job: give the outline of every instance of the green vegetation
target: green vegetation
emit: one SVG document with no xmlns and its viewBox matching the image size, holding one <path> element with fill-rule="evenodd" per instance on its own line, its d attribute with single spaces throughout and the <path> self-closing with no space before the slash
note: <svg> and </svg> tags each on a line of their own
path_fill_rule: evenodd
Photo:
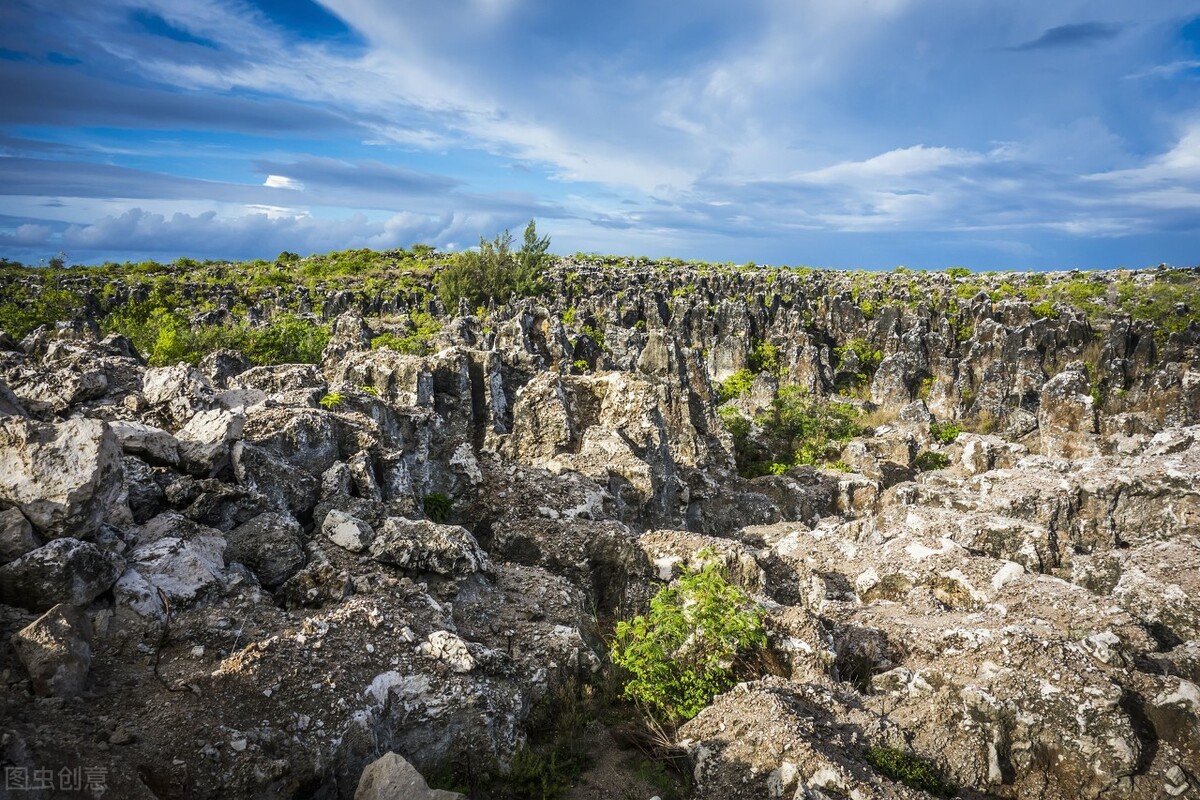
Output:
<svg viewBox="0 0 1200 800">
<path fill-rule="evenodd" d="M 345 399 L 343 394 L 336 392 L 331 392 L 326 394 L 319 400 L 319 404 L 323 407 L 331 410 L 337 408 Z"/>
<path fill-rule="evenodd" d="M 732 408 L 721 409 L 722 421 L 734 440 L 736 458 L 740 475 L 749 478 L 771 473 L 781 474 L 794 466 L 823 464 L 836 456 L 836 451 L 861 431 L 856 422 L 858 411 L 852 405 L 813 396 L 795 387 L 784 387 L 779 391 L 768 409 L 751 421 Z"/>
<path fill-rule="evenodd" d="M 931 451 L 923 451 L 915 458 L 915 465 L 921 472 L 938 470 L 946 468 L 949 464 L 949 458 L 945 454 Z"/>
<path fill-rule="evenodd" d="M 781 373 L 778 346 L 763 340 L 754 340 L 748 359 L 749 366 L 739 370 L 717 386 L 719 401 L 723 403 L 741 396 L 748 392 L 756 376 L 764 372 L 777 376 Z"/>
<path fill-rule="evenodd" d="M 951 267 L 945 270 L 945 274 L 952 278 L 969 278 L 972 274 L 970 269 L 963 267 Z"/>
<path fill-rule="evenodd" d="M 731 688 L 739 677 L 750 673 L 755 656 L 767 645 L 762 622 L 766 612 L 726 578 L 721 564 L 713 552 L 701 552 L 697 558 L 708 562 L 698 569 L 690 569 L 672 585 L 661 589 L 651 602 L 649 613 L 618 623 L 612 649 L 612 661 L 629 674 L 624 690 L 626 696 L 673 722 L 693 718 L 718 694 Z"/>
<path fill-rule="evenodd" d="M 317 363 L 330 337 L 329 326 L 314 323 L 287 312 L 279 313 L 263 326 L 207 324 L 197 325 L 159 298 L 153 296 L 146 301 L 130 303 L 113 312 L 101 324 L 103 333 L 116 333 L 126 336 L 140 352 L 146 355 L 151 366 L 161 366 L 184 362 L 195 364 L 208 353 L 224 348 L 240 350 L 256 365 L 291 363 Z"/>
<path fill-rule="evenodd" d="M 605 344 L 605 340 L 603 331 L 595 327 L 588 325 L 583 325 L 580 330 L 583 335 L 589 338 L 602 350 L 604 350 Z"/>
<path fill-rule="evenodd" d="M 544 291 L 546 287 L 542 274 L 548 259 L 549 237 L 538 238 L 532 219 L 525 230 L 523 244 L 519 250 L 512 250 L 513 237 L 507 230 L 491 241 L 481 238 L 479 250 L 460 253 L 438 276 L 437 285 L 438 293 L 449 313 L 454 313 L 461 299 L 466 299 L 471 307 L 485 305 L 489 300 L 504 304 L 513 296 L 532 296 Z"/>
<path fill-rule="evenodd" d="M 453 506 L 452 499 L 444 493 L 438 492 L 432 492 L 424 496 L 422 503 L 423 510 L 428 519 L 436 523 L 444 523 L 449 519 Z"/>
<path fill-rule="evenodd" d="M 386 332 L 373 337 L 370 344 L 372 349 L 387 348 L 407 355 L 427 355 L 431 348 L 432 339 L 443 329 L 441 323 L 428 312 L 416 310 L 411 312 L 407 320 L 408 330 L 403 333 Z"/>
<path fill-rule="evenodd" d="M 883 359 L 882 351 L 874 347 L 864 339 L 858 338 L 851 340 L 845 344 L 834 348 L 835 365 L 839 370 L 848 362 L 854 362 L 856 366 L 853 377 L 847 386 L 838 387 L 840 389 L 852 389 L 870 382 Z"/>
<path fill-rule="evenodd" d="M 749 369 L 742 368 L 717 386 L 719 402 L 723 403 L 746 394 L 749 390 L 755 377 L 755 373 Z"/>
<path fill-rule="evenodd" d="M 867 749 L 864 759 L 882 775 L 916 790 L 926 792 L 937 797 L 953 797 L 956 793 L 956 788 L 941 778 L 935 765 L 931 762 L 913 753 L 896 748 L 875 746 Z"/>
<path fill-rule="evenodd" d="M 69 321 L 76 317 L 83 308 L 82 299 L 75 293 L 67 290 L 51 288 L 46 288 L 17 301 L 0 304 L 0 330 L 5 330 L 18 341 L 42 325 L 52 325 L 59 321 Z"/>
<path fill-rule="evenodd" d="M 766 341 L 756 340 L 749 356 L 749 367 L 752 372 L 757 373 L 766 372 L 778 376 L 781 368 L 778 358 L 778 346 Z"/>
<path fill-rule="evenodd" d="M 951 422 L 944 423 L 935 421 L 930 423 L 930 430 L 935 439 L 942 444 L 949 444 L 954 442 L 962 431 L 962 425 Z"/>
</svg>

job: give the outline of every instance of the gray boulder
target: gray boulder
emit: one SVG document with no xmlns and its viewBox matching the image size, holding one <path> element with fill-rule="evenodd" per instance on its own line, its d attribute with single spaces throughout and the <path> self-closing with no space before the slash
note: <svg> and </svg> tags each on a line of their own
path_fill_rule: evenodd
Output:
<svg viewBox="0 0 1200 800">
<path fill-rule="evenodd" d="M 11 416 L 29 416 L 27 412 L 20 400 L 7 384 L 2 380 L 0 380 L 0 418 Z"/>
<path fill-rule="evenodd" d="M 245 415 L 222 409 L 212 409 L 196 413 L 178 433 L 179 449 L 182 464 L 188 472 L 198 475 L 214 475 L 228 462 L 230 444 L 240 438 L 245 422 Z"/>
<path fill-rule="evenodd" d="M 121 485 L 121 451 L 116 438 L 107 424 L 98 420 L 78 418 L 55 424 L 38 423 L 21 418 L 12 417 L 0 420 L 0 461 L 5 467 L 0 473 L 0 499 L 18 507 L 35 528 L 49 537 L 66 536 L 85 537 L 98 527 L 108 506 L 115 500 Z"/>
<path fill-rule="evenodd" d="M 7 563 L 37 548 L 39 544 L 33 533 L 32 527 L 17 507 L 0 511 L 0 564 Z"/>
<path fill-rule="evenodd" d="M 276 457 L 264 449 L 238 440 L 231 450 L 234 471 L 239 483 L 262 494 L 275 509 L 302 516 L 312 509 L 319 495 L 319 480 L 311 474 Z"/>
<path fill-rule="evenodd" d="M 143 394 L 148 404 L 154 409 L 155 415 L 172 428 L 182 425 L 199 411 L 211 407 L 214 401 L 214 391 L 210 382 L 202 373 L 185 363 L 173 366 L 146 370 L 143 380 Z"/>
<path fill-rule="evenodd" d="M 190 538 L 166 537 L 136 548 L 129 556 L 129 568 L 119 579 L 114 590 L 118 606 L 130 609 L 142 616 L 163 616 L 164 611 L 160 591 L 172 605 L 193 602 L 209 588 L 220 584 L 225 566 L 223 555 L 227 541 L 216 532 L 209 529 L 210 534 Z"/>
<path fill-rule="evenodd" d="M 427 782 L 409 762 L 395 752 L 389 752 L 366 766 L 363 772 L 354 795 L 354 800 L 455 800 L 466 796 L 455 792 L 429 788 Z"/>
<path fill-rule="evenodd" d="M 326 516 L 322 525 L 322 533 L 335 544 L 351 552 L 361 552 L 367 548 L 374 536 L 374 532 L 367 523 L 342 511 L 330 510 Z"/>
<path fill-rule="evenodd" d="M 19 659 L 30 675 L 35 693 L 41 696 L 74 697 L 83 690 L 92 659 L 91 641 L 92 635 L 91 625 L 86 616 L 71 605 L 59 604 L 10 638 Z"/>
<path fill-rule="evenodd" d="M 443 575 L 469 575 L 490 569 L 488 558 L 475 539 L 466 529 L 459 526 L 439 524 L 424 520 L 411 520 L 399 517 L 389 517 L 380 529 L 370 547 L 370 555 L 380 562 L 408 569 L 432 572 Z"/>
<path fill-rule="evenodd" d="M 124 561 L 120 556 L 101 549 L 95 545 L 72 538 L 59 538 L 18 558 L 10 563 L 0 567 L 0 602 L 38 612 L 44 611 L 59 603 L 85 606 L 112 586 L 124 570 Z"/>
<path fill-rule="evenodd" d="M 160 428 L 135 422 L 119 421 L 108 423 L 124 452 L 141 456 L 151 463 L 174 465 L 179 463 L 179 444 L 175 436 Z"/>
<path fill-rule="evenodd" d="M 266 512 L 233 529 L 228 536 L 229 546 L 226 554 L 229 560 L 240 562 L 254 571 L 260 581 L 265 587 L 276 588 L 306 564 L 299 522 L 289 515 L 280 513 Z"/>
</svg>

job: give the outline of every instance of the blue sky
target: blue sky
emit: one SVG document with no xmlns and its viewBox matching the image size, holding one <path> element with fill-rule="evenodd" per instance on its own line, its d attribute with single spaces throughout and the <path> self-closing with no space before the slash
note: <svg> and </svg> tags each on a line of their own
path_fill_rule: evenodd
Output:
<svg viewBox="0 0 1200 800">
<path fill-rule="evenodd" d="M 73 262 L 178 257 L 250 258 L 367 246 L 379 249 L 422 242 L 455 250 L 535 217 L 555 250 L 828 266 L 1003 269 L 1186 265 L 1200 262 L 1200 3 L 1174 0 L 811 0 L 550 2 L 546 0 L 103 0 L 6 0 L 0 13 L 0 255 L 33 264 L 63 250 Z"/>
</svg>

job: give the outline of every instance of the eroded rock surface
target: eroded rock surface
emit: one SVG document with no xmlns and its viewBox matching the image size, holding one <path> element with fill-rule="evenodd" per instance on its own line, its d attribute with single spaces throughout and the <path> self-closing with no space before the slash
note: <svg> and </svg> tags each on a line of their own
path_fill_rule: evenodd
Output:
<svg viewBox="0 0 1200 800">
<path fill-rule="evenodd" d="M 878 767 L 878 751 L 921 756 L 964 798 L 1155 798 L 1200 792 L 1200 333 L 1193 324 L 1088 314 L 1065 303 L 1037 307 L 993 278 L 979 293 L 947 275 L 872 277 L 808 271 L 688 268 L 561 259 L 549 273 L 547 295 L 451 315 L 427 294 L 270 288 L 251 300 L 211 275 L 184 288 L 227 313 L 242 300 L 257 325 L 270 299 L 333 325 L 321 364 L 258 366 L 226 349 L 191 365 L 150 366 L 119 336 L 97 340 L 85 322 L 36 329 L 18 345 L 0 334 L 0 594 L 2 766 L 88 763 L 105 769 L 110 797 L 449 797 L 423 780 L 465 763 L 510 768 L 543 709 L 610 670 L 604 635 L 685 569 L 715 560 L 766 609 L 769 664 L 677 730 L 698 798 L 913 798 L 927 796 Z M 840 399 L 871 424 L 806 466 L 764 463 L 746 470 L 776 401 L 790 391 Z M 412 334 L 415 312 L 442 323 L 420 356 L 369 346 L 378 333 Z M 115 299 L 92 296 L 84 310 L 138 296 L 146 287 L 120 287 Z M 1165 278 L 1149 270 L 1119 278 L 1142 290 Z M 722 402 L 721 382 L 741 374 L 746 390 Z"/>
</svg>

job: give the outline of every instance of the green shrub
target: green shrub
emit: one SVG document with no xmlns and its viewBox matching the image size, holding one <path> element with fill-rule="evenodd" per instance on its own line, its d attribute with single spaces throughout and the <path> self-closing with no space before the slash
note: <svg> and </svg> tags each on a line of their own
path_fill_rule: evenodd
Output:
<svg viewBox="0 0 1200 800">
<path fill-rule="evenodd" d="M 859 412 L 851 405 L 815 397 L 796 387 L 785 387 L 778 392 L 769 409 L 756 420 L 763 428 L 768 439 L 779 443 L 782 452 L 793 452 L 795 464 L 813 465 L 825 460 L 827 452 L 832 445 L 843 445 L 860 432 L 854 421 Z"/>
<path fill-rule="evenodd" d="M 1038 319 L 1055 319 L 1059 316 L 1054 303 L 1050 300 L 1046 300 L 1035 304 L 1030 308 Z"/>
<path fill-rule="evenodd" d="M 82 310 L 83 304 L 81 299 L 75 292 L 42 286 L 38 289 L 4 303 L 0 304 L 0 330 L 6 330 L 14 339 L 19 340 L 42 325 L 52 325 L 57 322 L 71 320 Z"/>
<path fill-rule="evenodd" d="M 941 778 L 935 765 L 920 756 L 901 749 L 886 747 L 869 747 L 865 754 L 865 760 L 881 774 L 910 788 L 928 793 L 938 797 L 952 797 L 956 792 L 956 788 Z"/>
<path fill-rule="evenodd" d="M 817 465 L 826 462 L 832 449 L 838 449 L 861 431 L 856 421 L 859 412 L 851 405 L 812 396 L 797 387 L 781 388 L 769 407 L 751 421 L 731 407 L 720 409 L 722 422 L 733 438 L 739 473 L 747 479 L 769 474 L 783 467 L 783 472 L 795 465 Z"/>
<path fill-rule="evenodd" d="M 952 278 L 963 278 L 970 277 L 972 273 L 970 269 L 963 267 L 951 267 L 945 270 L 945 273 Z"/>
<path fill-rule="evenodd" d="M 403 354 L 424 356 L 430 352 L 432 341 L 442 329 L 441 323 L 428 312 L 416 310 L 411 312 L 409 316 L 410 329 L 403 333 L 385 332 L 373 337 L 370 344 L 372 349 L 387 348 Z"/>
<path fill-rule="evenodd" d="M 962 431 L 962 427 L 959 423 L 949 422 L 942 423 L 935 421 L 930 423 L 930 430 L 935 439 L 942 444 L 949 444 L 954 442 Z"/>
<path fill-rule="evenodd" d="M 319 400 L 319 404 L 323 407 L 331 410 L 341 405 L 344 400 L 344 395 L 337 392 L 331 392 L 326 394 Z"/>
<path fill-rule="evenodd" d="M 767 645 L 762 622 L 765 612 L 743 591 L 728 581 L 719 562 L 715 558 L 699 569 L 688 570 L 675 584 L 662 588 L 651 601 L 649 613 L 617 624 L 611 660 L 630 674 L 624 688 L 625 695 L 674 721 L 692 719 L 718 694 L 731 688 L 739 677 L 748 674 L 751 659 Z M 702 552 L 699 557 L 714 557 Z"/>
<path fill-rule="evenodd" d="M 432 521 L 438 523 L 444 523 L 449 519 L 453 504 L 450 497 L 440 492 L 432 492 L 424 496 L 422 504 L 425 515 Z"/>
<path fill-rule="evenodd" d="M 778 359 L 778 347 L 770 342 L 760 340 L 755 343 L 750 354 L 749 363 L 750 370 L 755 373 L 766 372 L 777 376 L 780 371 L 780 365 Z"/>
<path fill-rule="evenodd" d="M 583 325 L 580 330 L 583 335 L 589 337 L 602 351 L 605 346 L 605 339 L 603 331 L 595 327 L 588 325 Z"/>
<path fill-rule="evenodd" d="M 883 359 L 883 352 L 872 345 L 864 339 L 856 338 L 843 345 L 834 348 L 834 354 L 838 368 L 847 360 L 852 352 L 858 363 L 859 367 L 855 375 L 855 385 L 862 385 L 868 383 L 873 377 Z"/>
<path fill-rule="evenodd" d="M 310 322 L 289 313 L 275 315 L 265 327 L 257 329 L 243 329 L 243 351 L 252 362 L 258 365 L 297 363 L 318 363 L 331 335 L 329 326 Z"/>
<path fill-rule="evenodd" d="M 723 403 L 746 394 L 752 385 L 755 375 L 750 369 L 740 369 L 717 386 L 719 401 Z"/>
<path fill-rule="evenodd" d="M 915 460 L 916 467 L 921 471 L 931 471 L 943 469 L 947 467 L 949 463 L 949 458 L 945 454 L 931 451 L 925 451 L 918 454 Z"/>
</svg>

